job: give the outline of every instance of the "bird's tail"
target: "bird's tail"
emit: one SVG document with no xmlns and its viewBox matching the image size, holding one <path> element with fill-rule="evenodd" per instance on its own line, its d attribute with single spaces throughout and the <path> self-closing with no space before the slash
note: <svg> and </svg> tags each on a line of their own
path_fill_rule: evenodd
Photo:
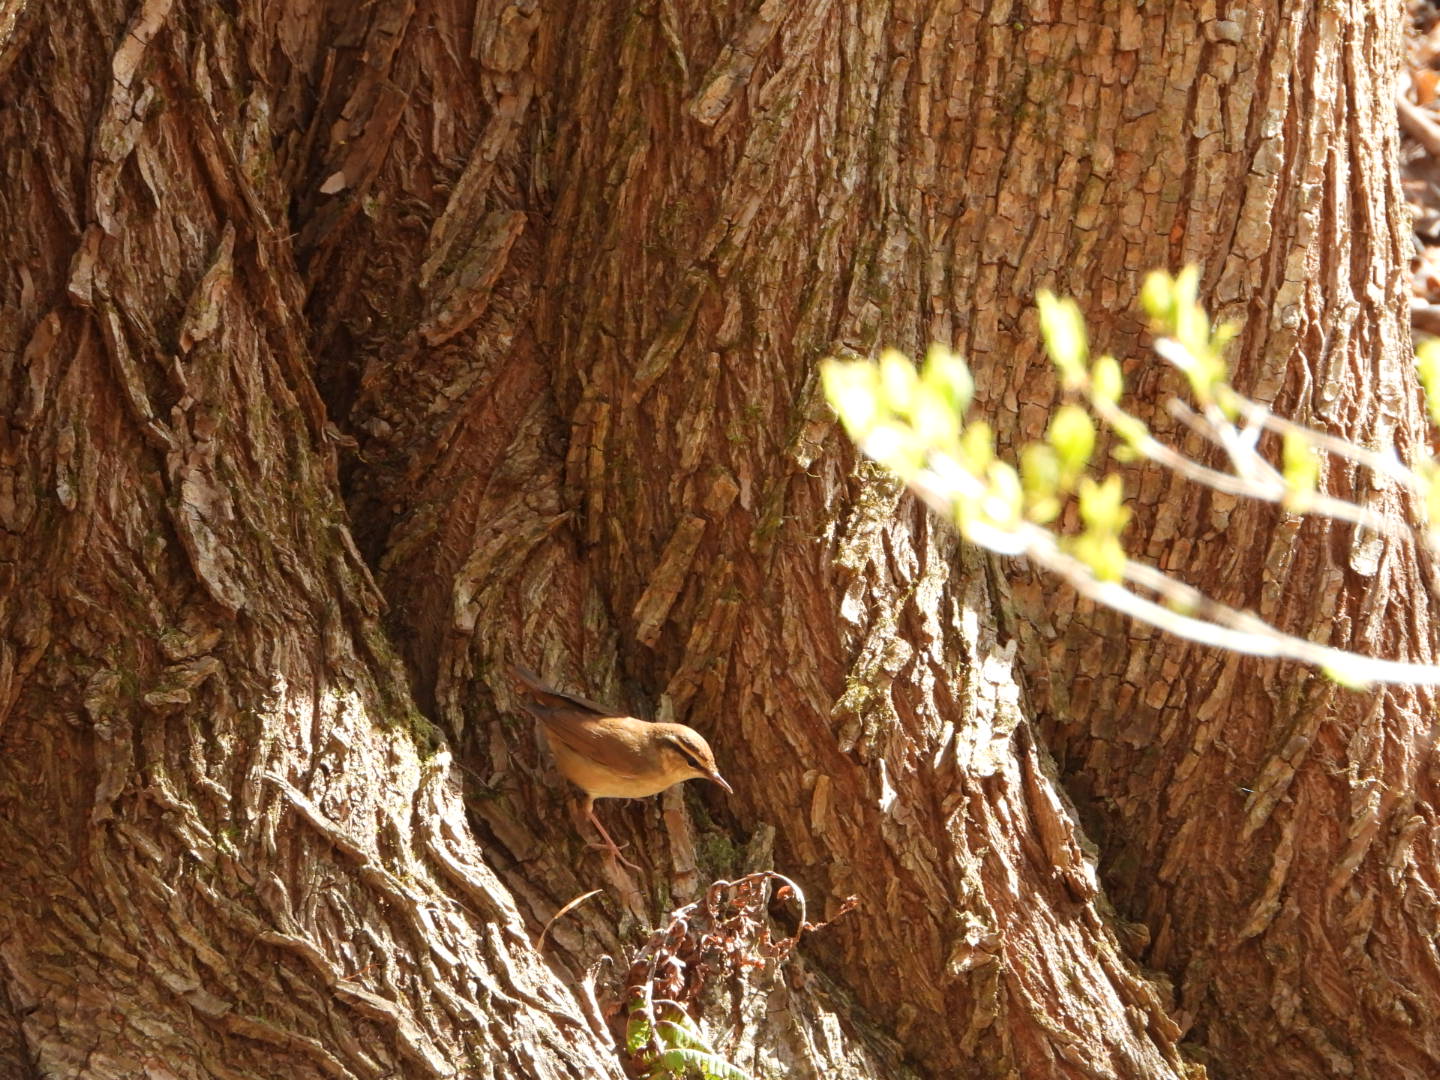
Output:
<svg viewBox="0 0 1440 1080">
<path fill-rule="evenodd" d="M 629 715 L 624 712 L 577 695 L 561 691 L 545 683 L 532 671 L 518 664 L 510 664 L 510 673 L 526 694 L 540 704 L 554 708 L 573 710 L 577 708 L 596 716 L 607 717 Z M 523 706 L 533 714 L 540 715 L 529 705 L 523 702 Z"/>
</svg>

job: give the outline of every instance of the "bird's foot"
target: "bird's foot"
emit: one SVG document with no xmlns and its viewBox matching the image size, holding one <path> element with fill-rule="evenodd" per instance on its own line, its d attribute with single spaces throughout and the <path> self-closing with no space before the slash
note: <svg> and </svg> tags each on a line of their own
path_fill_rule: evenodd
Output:
<svg viewBox="0 0 1440 1080">
<path fill-rule="evenodd" d="M 638 872 L 642 870 L 640 866 L 623 857 L 620 852 L 622 847 L 628 847 L 628 844 L 619 846 L 595 842 L 589 842 L 586 847 L 602 850 L 618 862 Z"/>
<path fill-rule="evenodd" d="M 601 824 L 592 809 L 588 816 L 603 839 L 604 843 L 591 843 L 587 846 L 604 849 L 618 862 L 638 872 L 642 872 L 642 868 L 621 855 L 621 846 L 616 844 Z"/>
</svg>

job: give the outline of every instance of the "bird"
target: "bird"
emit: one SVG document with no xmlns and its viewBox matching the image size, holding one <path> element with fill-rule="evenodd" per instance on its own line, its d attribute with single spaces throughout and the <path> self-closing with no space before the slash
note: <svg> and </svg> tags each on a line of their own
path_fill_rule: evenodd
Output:
<svg viewBox="0 0 1440 1080">
<path fill-rule="evenodd" d="M 710 779 L 732 795 L 733 787 L 719 774 L 710 745 L 697 731 L 683 724 L 644 721 L 621 711 L 548 686 L 533 672 L 519 665 L 511 665 L 511 672 L 533 701 L 520 703 L 539 722 L 560 772 L 585 793 L 584 812 L 598 831 L 611 855 L 634 870 L 640 868 L 620 855 L 620 850 L 594 812 L 594 800 L 601 798 L 644 798 L 691 778 Z"/>
</svg>

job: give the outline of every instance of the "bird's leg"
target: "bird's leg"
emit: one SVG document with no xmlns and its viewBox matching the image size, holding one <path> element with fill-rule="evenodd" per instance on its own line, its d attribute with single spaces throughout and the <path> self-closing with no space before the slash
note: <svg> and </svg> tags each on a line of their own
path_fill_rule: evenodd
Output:
<svg viewBox="0 0 1440 1080">
<path fill-rule="evenodd" d="M 623 857 L 621 850 L 605 829 L 595 812 L 593 799 L 585 799 L 586 813 L 589 819 L 594 825 L 605 842 L 602 846 L 619 862 L 641 873 L 641 868 Z"/>
</svg>

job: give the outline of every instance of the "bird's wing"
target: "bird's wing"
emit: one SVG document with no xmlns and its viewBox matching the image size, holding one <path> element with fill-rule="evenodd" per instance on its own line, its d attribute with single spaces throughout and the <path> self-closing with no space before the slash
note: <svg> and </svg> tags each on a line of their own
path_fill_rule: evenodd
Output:
<svg viewBox="0 0 1440 1080">
<path fill-rule="evenodd" d="M 540 721 L 549 737 L 575 753 L 626 777 L 635 777 L 647 773 L 648 759 L 630 724 L 619 723 L 631 718 L 614 716 L 600 717 L 570 708 L 557 708 L 526 705 L 527 709 Z"/>
<path fill-rule="evenodd" d="M 577 708 L 587 711 L 589 715 L 600 717 L 616 717 L 629 715 L 622 711 L 596 702 L 580 696 L 560 691 L 546 684 L 533 672 L 519 665 L 512 664 L 510 669 L 512 674 L 526 689 L 544 705 L 561 710 L 568 706 L 572 709 Z M 525 705 L 528 710 L 535 714 L 535 709 Z"/>
</svg>

